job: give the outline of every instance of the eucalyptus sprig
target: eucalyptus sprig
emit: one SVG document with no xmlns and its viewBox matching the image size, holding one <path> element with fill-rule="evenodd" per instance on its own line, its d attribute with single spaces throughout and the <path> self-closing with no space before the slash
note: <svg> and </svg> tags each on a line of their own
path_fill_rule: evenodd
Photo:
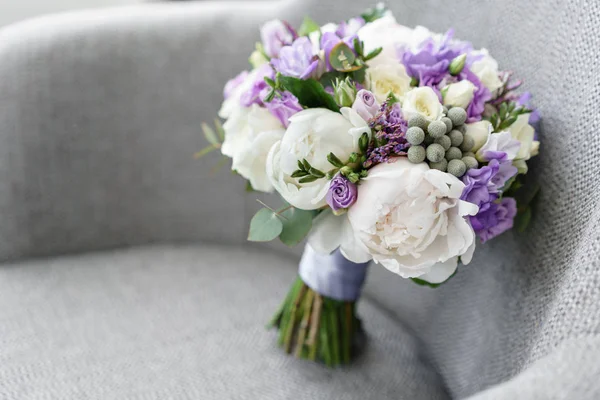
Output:
<svg viewBox="0 0 600 400">
<path fill-rule="evenodd" d="M 292 173 L 291 178 L 300 178 L 298 183 L 308 183 L 313 182 L 319 179 L 326 177 L 325 173 L 311 166 L 311 164 L 305 159 L 301 160 L 303 161 L 298 160 L 298 169 Z"/>
<path fill-rule="evenodd" d="M 198 159 L 215 150 L 220 149 L 224 140 L 225 134 L 224 130 L 221 123 L 218 119 L 214 119 L 214 129 L 206 123 L 201 123 L 201 128 L 206 139 L 209 143 L 209 146 L 206 147 L 194 154 L 194 158 Z"/>
<path fill-rule="evenodd" d="M 510 127 L 514 123 L 515 123 L 519 116 L 523 114 L 531 113 L 533 111 L 523 106 L 518 106 L 516 102 L 507 102 L 501 103 L 498 108 L 498 112 L 494 114 L 490 117 L 490 122 L 492 125 L 494 132 L 500 132 Z"/>
</svg>

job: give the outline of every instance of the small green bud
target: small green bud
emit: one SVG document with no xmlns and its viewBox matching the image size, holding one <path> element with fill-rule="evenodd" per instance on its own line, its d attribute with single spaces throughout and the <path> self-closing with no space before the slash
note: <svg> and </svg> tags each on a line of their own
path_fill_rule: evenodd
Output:
<svg viewBox="0 0 600 400">
<path fill-rule="evenodd" d="M 408 142 L 412 145 L 417 145 L 421 144 L 424 140 L 425 139 L 425 135 L 424 131 L 420 127 L 414 126 L 409 128 L 408 129 L 406 133 L 406 138 Z"/>
<path fill-rule="evenodd" d="M 449 117 L 444 117 L 440 120 L 446 125 L 446 133 L 448 133 L 452 130 L 453 124 Z"/>
<path fill-rule="evenodd" d="M 440 162 L 443 158 L 444 160 L 445 153 L 444 148 L 439 144 L 434 143 L 428 146 L 426 152 L 427 159 L 432 162 Z"/>
<path fill-rule="evenodd" d="M 463 162 L 466 166 L 467 170 L 469 169 L 473 169 L 478 167 L 478 163 L 476 159 L 474 157 L 468 156 L 463 156 L 462 160 Z"/>
<path fill-rule="evenodd" d="M 461 54 L 453 59 L 450 64 L 449 67 L 449 71 L 451 75 L 455 76 L 459 74 L 463 69 L 464 68 L 467 56 L 466 54 Z"/>
<path fill-rule="evenodd" d="M 334 98 L 337 104 L 341 107 L 351 107 L 356 97 L 356 88 L 353 82 L 352 82 L 348 76 L 346 79 L 341 81 L 337 78 L 334 87 Z"/>
<path fill-rule="evenodd" d="M 348 166 L 345 166 L 341 168 L 340 171 L 341 174 L 347 177 L 353 172 L 352 168 Z"/>
<path fill-rule="evenodd" d="M 410 86 L 416 87 L 417 85 L 418 87 L 419 82 L 418 78 L 414 77 L 411 78 Z"/>
<path fill-rule="evenodd" d="M 441 121 L 434 121 L 429 124 L 428 128 L 428 133 L 435 139 L 436 139 L 445 135 L 446 133 L 447 128 L 445 123 Z"/>
<path fill-rule="evenodd" d="M 450 161 L 449 161 L 447 169 L 449 173 L 457 177 L 462 177 L 465 173 L 467 169 L 466 164 L 462 161 L 459 159 L 454 159 Z"/>
<path fill-rule="evenodd" d="M 430 168 L 433 169 L 439 170 L 443 172 L 446 172 L 448 164 L 448 161 L 444 159 L 443 159 L 439 162 L 433 162 L 429 164 Z"/>
<path fill-rule="evenodd" d="M 452 107 L 448 112 L 448 118 L 453 122 L 451 123 L 455 126 L 459 126 L 464 124 L 467 118 L 467 114 L 465 110 L 463 108 L 457 107 Z"/>
<path fill-rule="evenodd" d="M 462 152 L 459 148 L 455 147 L 451 147 L 446 151 L 445 158 L 449 161 L 462 158 Z"/>
<path fill-rule="evenodd" d="M 435 143 L 442 145 L 442 147 L 445 149 L 443 150 L 448 150 L 451 146 L 451 141 L 449 137 L 445 135 L 439 138 L 435 139 Z"/>
<path fill-rule="evenodd" d="M 366 178 L 368 175 L 368 170 L 364 169 L 365 170 L 362 170 L 359 174 L 361 178 Z"/>
<path fill-rule="evenodd" d="M 355 163 L 358 159 L 359 155 L 355 152 L 354 152 L 350 154 L 348 161 L 348 163 Z"/>
<path fill-rule="evenodd" d="M 428 122 L 425 117 L 419 114 L 417 114 L 409 119 L 408 122 L 408 127 L 418 127 L 425 131 L 426 131 L 428 126 Z"/>
<path fill-rule="evenodd" d="M 349 179 L 352 183 L 356 183 L 358 182 L 360 178 L 358 174 L 356 173 L 351 173 L 347 175 L 348 181 Z"/>
<path fill-rule="evenodd" d="M 274 89 L 271 89 L 267 95 L 263 100 L 266 103 L 268 103 L 272 101 L 276 93 Z"/>
<path fill-rule="evenodd" d="M 459 147 L 462 143 L 464 139 L 463 135 L 460 131 L 456 130 L 452 130 L 448 135 L 451 141 L 451 145 L 455 147 Z"/>
<path fill-rule="evenodd" d="M 366 132 L 362 134 L 359 140 L 359 149 L 362 151 L 360 152 L 366 153 L 369 143 L 369 136 Z"/>
<path fill-rule="evenodd" d="M 407 155 L 410 162 L 415 164 L 420 163 L 424 161 L 426 157 L 426 152 L 424 147 L 420 146 L 411 146 L 408 150 Z"/>
<path fill-rule="evenodd" d="M 474 140 L 471 136 L 467 136 L 465 135 L 463 139 L 463 141 L 461 145 L 460 144 L 460 149 L 464 152 L 468 152 L 472 150 L 474 146 Z"/>
</svg>

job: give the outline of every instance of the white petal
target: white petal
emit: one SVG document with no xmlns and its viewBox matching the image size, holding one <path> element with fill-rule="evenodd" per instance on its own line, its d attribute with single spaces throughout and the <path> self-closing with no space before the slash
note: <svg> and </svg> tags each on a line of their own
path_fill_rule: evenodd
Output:
<svg viewBox="0 0 600 400">
<path fill-rule="evenodd" d="M 441 283 L 447 280 L 456 271 L 458 264 L 458 257 L 454 257 L 445 262 L 436 264 L 432 266 L 430 271 L 427 273 L 418 277 L 419 279 L 424 280 L 430 283 L 435 284 Z"/>
<path fill-rule="evenodd" d="M 313 220 L 313 226 L 308 241 L 309 243 L 316 252 L 322 254 L 329 254 L 336 250 L 340 245 L 344 231 L 344 224 L 347 223 L 347 215 L 336 216 L 329 210 L 325 210 Z"/>
</svg>

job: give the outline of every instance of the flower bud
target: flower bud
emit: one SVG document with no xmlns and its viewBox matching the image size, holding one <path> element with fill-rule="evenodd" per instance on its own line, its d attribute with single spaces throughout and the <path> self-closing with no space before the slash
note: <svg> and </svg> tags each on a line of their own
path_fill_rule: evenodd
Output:
<svg viewBox="0 0 600 400">
<path fill-rule="evenodd" d="M 449 67 L 449 71 L 451 75 L 455 76 L 459 74 L 463 69 L 465 65 L 466 59 L 466 54 L 461 54 L 453 59 L 450 64 Z"/>
<path fill-rule="evenodd" d="M 334 97 L 337 104 L 341 107 L 351 107 L 353 104 L 356 97 L 356 89 L 355 85 L 351 82 L 349 78 L 344 79 L 346 80 L 340 81 L 336 81 L 334 88 Z"/>
</svg>

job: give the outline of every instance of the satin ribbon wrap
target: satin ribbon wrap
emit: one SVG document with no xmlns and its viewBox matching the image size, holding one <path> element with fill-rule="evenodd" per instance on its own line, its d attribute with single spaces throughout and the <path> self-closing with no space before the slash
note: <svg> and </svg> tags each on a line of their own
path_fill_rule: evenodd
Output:
<svg viewBox="0 0 600 400">
<path fill-rule="evenodd" d="M 338 249 L 331 254 L 320 254 L 314 251 L 311 246 L 307 243 L 299 267 L 299 274 L 305 284 L 312 289 L 323 296 L 342 301 L 357 301 L 366 277 L 368 262 L 358 264 L 347 260 Z"/>
</svg>

